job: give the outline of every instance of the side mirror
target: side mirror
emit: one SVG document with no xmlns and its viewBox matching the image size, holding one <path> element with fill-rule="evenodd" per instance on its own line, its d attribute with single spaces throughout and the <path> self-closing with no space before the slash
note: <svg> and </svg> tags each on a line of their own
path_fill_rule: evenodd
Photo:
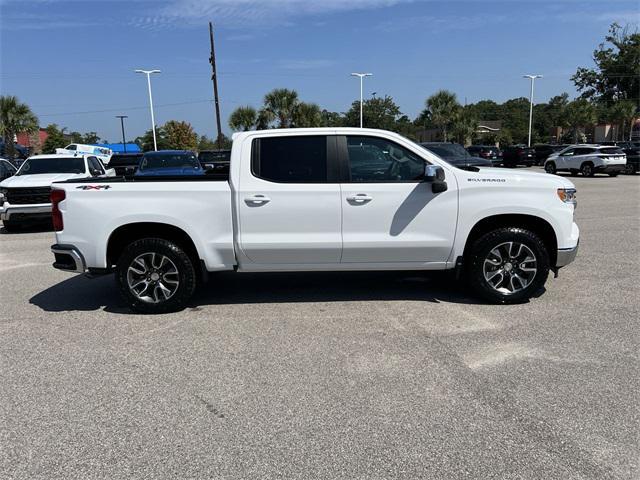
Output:
<svg viewBox="0 0 640 480">
<path fill-rule="evenodd" d="M 445 173 L 443 168 L 439 166 L 429 164 L 425 166 L 424 182 L 431 183 L 433 193 L 439 193 L 443 192 L 447 190 L 447 184 L 445 180 Z"/>
</svg>

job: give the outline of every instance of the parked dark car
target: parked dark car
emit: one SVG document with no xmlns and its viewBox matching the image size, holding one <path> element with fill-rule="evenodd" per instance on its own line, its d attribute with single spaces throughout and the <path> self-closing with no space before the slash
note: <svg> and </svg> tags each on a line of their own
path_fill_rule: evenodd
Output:
<svg viewBox="0 0 640 480">
<path fill-rule="evenodd" d="M 476 167 L 492 167 L 493 163 L 489 160 L 477 157 L 474 157 L 467 152 L 462 145 L 454 143 L 440 142 L 427 142 L 423 143 L 420 143 L 421 146 L 437 155 L 450 164 L 459 168 Z"/>
<path fill-rule="evenodd" d="M 198 159 L 202 167 L 209 173 L 216 173 L 225 174 L 229 172 L 230 159 L 231 155 L 231 150 L 208 150 L 199 152 Z"/>
<path fill-rule="evenodd" d="M 536 165 L 543 165 L 546 159 L 553 153 L 559 151 L 565 147 L 562 145 L 542 144 L 538 144 L 534 146 Z"/>
<path fill-rule="evenodd" d="M 535 152 L 533 148 L 522 145 L 507 146 L 503 151 L 503 157 L 502 162 L 505 167 L 515 168 L 519 165 L 532 166 L 536 160 Z"/>
<path fill-rule="evenodd" d="M 107 168 L 114 168 L 116 176 L 133 175 L 137 169 L 144 153 L 140 152 L 138 153 L 120 153 L 112 155 Z"/>
<path fill-rule="evenodd" d="M 624 142 L 619 145 L 622 150 L 626 155 L 627 162 L 625 167 L 624 174 L 634 174 L 640 171 L 640 143 Z"/>
<path fill-rule="evenodd" d="M 15 155 L 15 159 L 8 159 L 11 161 L 18 167 L 24 159 L 28 158 L 29 154 L 28 148 L 14 142 Z M 7 153 L 4 141 L 0 139 L 0 156 L 6 157 Z M 20 161 L 16 164 L 16 160 Z"/>
<path fill-rule="evenodd" d="M 145 152 L 135 173 L 136 177 L 149 176 L 199 176 L 205 173 L 196 156 L 193 152 L 184 150 L 161 150 L 163 151 Z"/>
<path fill-rule="evenodd" d="M 5 159 L 0 159 L 0 181 L 4 180 L 12 176 L 16 173 L 17 169 L 12 163 Z"/>
<path fill-rule="evenodd" d="M 498 147 L 489 145 L 471 145 L 466 149 L 472 156 L 487 159 L 493 162 L 494 165 L 499 165 L 502 161 L 502 153 Z"/>
</svg>

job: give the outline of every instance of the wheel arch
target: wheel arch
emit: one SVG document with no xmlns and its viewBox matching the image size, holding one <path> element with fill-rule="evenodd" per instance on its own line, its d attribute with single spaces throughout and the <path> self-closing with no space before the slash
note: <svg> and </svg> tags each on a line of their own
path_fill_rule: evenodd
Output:
<svg viewBox="0 0 640 480">
<path fill-rule="evenodd" d="M 188 233 L 179 227 L 167 223 L 157 222 L 136 222 L 122 225 L 115 229 L 108 238 L 106 254 L 107 269 L 116 264 L 118 260 L 124 251 L 127 245 L 144 238 L 161 238 L 172 242 L 181 247 L 189 256 L 193 262 L 194 268 L 201 270 L 201 259 L 199 253 L 193 240 Z"/>
<path fill-rule="evenodd" d="M 526 229 L 540 236 L 548 252 L 550 264 L 555 266 L 557 254 L 557 235 L 552 225 L 546 220 L 538 216 L 526 214 L 499 214 L 489 216 L 481 219 L 472 227 L 466 240 L 463 255 L 466 259 L 474 241 L 483 235 L 495 229 L 513 227 Z"/>
</svg>

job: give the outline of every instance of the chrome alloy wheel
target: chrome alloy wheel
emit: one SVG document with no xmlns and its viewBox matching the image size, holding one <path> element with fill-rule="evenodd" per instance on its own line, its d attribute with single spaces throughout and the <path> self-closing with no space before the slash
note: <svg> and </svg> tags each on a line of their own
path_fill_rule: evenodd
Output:
<svg viewBox="0 0 640 480">
<path fill-rule="evenodd" d="M 128 286 L 132 294 L 140 300 L 149 303 L 158 303 L 166 301 L 174 295 L 179 286 L 179 277 L 178 270 L 173 262 L 167 256 L 152 252 L 147 252 L 138 256 L 132 261 L 127 270 L 127 278 Z"/>
<path fill-rule="evenodd" d="M 485 258 L 483 268 L 484 277 L 488 284 L 495 290 L 505 295 L 511 295 L 524 289 L 532 282 L 536 275 L 537 271 L 537 260 L 531 249 L 522 243 L 518 242 L 506 242 L 500 244 L 493 248 Z"/>
</svg>

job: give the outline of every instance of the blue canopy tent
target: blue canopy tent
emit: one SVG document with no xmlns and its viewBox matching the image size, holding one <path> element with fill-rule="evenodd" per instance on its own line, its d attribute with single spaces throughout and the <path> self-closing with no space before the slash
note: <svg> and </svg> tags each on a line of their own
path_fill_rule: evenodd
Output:
<svg viewBox="0 0 640 480">
<path fill-rule="evenodd" d="M 98 146 L 111 149 L 115 153 L 125 153 L 125 145 L 122 143 L 112 143 L 108 144 L 94 144 Z M 140 147 L 135 143 L 126 143 L 126 153 L 136 153 L 141 152 Z"/>
</svg>

